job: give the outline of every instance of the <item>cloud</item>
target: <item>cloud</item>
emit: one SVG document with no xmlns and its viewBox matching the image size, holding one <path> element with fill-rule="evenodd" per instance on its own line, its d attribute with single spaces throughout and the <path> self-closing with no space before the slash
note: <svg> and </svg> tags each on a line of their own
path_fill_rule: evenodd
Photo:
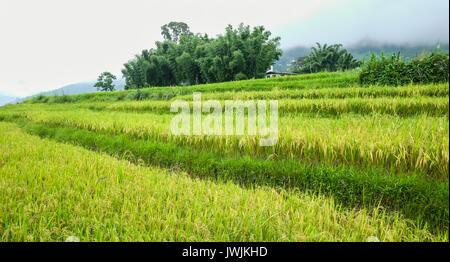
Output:
<svg viewBox="0 0 450 262">
<path fill-rule="evenodd" d="M 363 39 L 368 39 L 380 42 L 395 43 L 433 43 L 442 42 L 449 43 L 449 0 L 398 0 L 394 1 L 382 0 L 346 0 L 344 1 L 335 1 L 329 5 L 323 7 L 305 18 L 300 19 L 289 25 L 279 28 L 278 33 L 283 38 L 283 46 L 310 45 L 319 42 L 351 44 Z"/>
<path fill-rule="evenodd" d="M 334 0 L 279 0 L 275 1 L 263 0 L 244 1 L 240 0 L 217 1 L 207 0 L 179 1 L 109 0 L 69 0 L 65 1 L 53 0 L 30 1 L 20 0 L 1 0 L 0 8 L 0 92 L 23 96 L 54 89 L 72 83 L 93 80 L 103 71 L 109 71 L 119 76 L 123 63 L 130 59 L 142 50 L 154 47 L 154 42 L 161 39 L 160 28 L 163 24 L 173 21 L 183 21 L 189 24 L 193 32 L 207 33 L 211 36 L 222 33 L 228 24 L 237 25 L 241 22 L 254 26 L 263 25 L 277 35 L 281 36 L 283 47 L 317 42 L 353 42 L 363 37 L 373 37 L 381 40 L 402 41 L 448 39 L 448 0 L 398 0 L 394 1 L 378 0 Z"/>
<path fill-rule="evenodd" d="M 273 8 L 274 2 L 257 0 L 245 1 L 238 0 L 218 1 L 205 0 L 183 1 L 151 1 L 129 0 L 118 1 L 108 0 L 74 0 L 70 1 L 48 0 L 35 1 L 13 0 L 1 0 L 0 5 L 0 91 L 11 93 L 19 96 L 23 96 L 47 90 L 55 89 L 70 83 L 95 79 L 97 75 L 104 71 L 109 71 L 119 76 L 124 63 L 142 50 L 154 47 L 154 42 L 161 39 L 160 28 L 163 24 L 173 21 L 186 21 L 193 31 L 207 33 L 212 36 L 223 32 L 227 24 L 239 25 L 240 21 L 253 26 L 265 25 L 270 29 L 283 24 L 288 24 L 322 6 L 330 0 L 308 1 L 278 0 L 276 4 L 283 8 Z M 300 2 L 302 8 L 285 8 L 291 6 L 298 7 Z M 18 84 L 19 79 L 27 84 Z"/>
</svg>

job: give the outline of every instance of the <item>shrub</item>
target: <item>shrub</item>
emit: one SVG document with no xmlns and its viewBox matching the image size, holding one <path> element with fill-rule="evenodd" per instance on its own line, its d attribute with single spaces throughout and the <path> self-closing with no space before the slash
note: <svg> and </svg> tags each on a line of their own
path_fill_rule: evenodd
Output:
<svg viewBox="0 0 450 262">
<path fill-rule="evenodd" d="M 74 98 L 68 95 L 56 96 L 57 95 L 50 97 L 48 100 L 49 103 L 69 103 L 74 102 Z"/>
<path fill-rule="evenodd" d="M 412 83 L 417 84 L 442 83 L 449 81 L 449 57 L 448 53 L 442 53 L 432 54 L 423 58 L 416 58 L 406 62 L 401 58 L 399 54 L 392 54 L 391 57 L 385 57 L 383 53 L 379 58 L 373 52 L 371 59 L 363 64 L 361 73 L 360 74 L 360 83 L 363 85 L 372 85 L 393 86 L 404 85 Z"/>
<path fill-rule="evenodd" d="M 39 95 L 31 99 L 31 103 L 47 103 L 49 99 L 49 97 L 42 94 L 39 94 Z"/>
<path fill-rule="evenodd" d="M 130 93 L 126 96 L 126 100 L 135 100 L 137 101 L 146 99 L 145 98 L 145 94 L 139 89 L 138 89 L 135 91 Z"/>
<path fill-rule="evenodd" d="M 235 75 L 235 80 L 238 81 L 242 80 L 246 80 L 248 79 L 246 75 L 243 73 L 241 72 Z"/>
</svg>

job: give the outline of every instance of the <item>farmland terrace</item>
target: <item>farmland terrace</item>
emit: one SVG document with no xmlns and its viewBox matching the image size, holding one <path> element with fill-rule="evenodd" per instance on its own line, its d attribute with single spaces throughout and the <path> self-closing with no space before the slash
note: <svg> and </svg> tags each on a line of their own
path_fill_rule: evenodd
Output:
<svg viewBox="0 0 450 262">
<path fill-rule="evenodd" d="M 369 236 L 376 236 L 383 241 L 448 241 L 449 201 L 449 84 L 362 87 L 358 85 L 358 71 L 322 73 L 191 86 L 162 87 L 68 96 L 37 97 L 16 105 L 0 107 L 0 201 L 0 241 L 38 240 L 42 241 L 63 240 L 65 236 L 78 235 L 82 240 L 113 241 L 118 240 L 159 241 L 364 241 Z M 201 92 L 203 101 L 214 98 L 222 103 L 229 99 L 252 100 L 279 100 L 279 139 L 274 147 L 260 147 L 256 136 L 176 136 L 171 134 L 170 124 L 174 114 L 170 112 L 171 102 L 181 99 L 192 102 L 194 92 Z"/>
</svg>

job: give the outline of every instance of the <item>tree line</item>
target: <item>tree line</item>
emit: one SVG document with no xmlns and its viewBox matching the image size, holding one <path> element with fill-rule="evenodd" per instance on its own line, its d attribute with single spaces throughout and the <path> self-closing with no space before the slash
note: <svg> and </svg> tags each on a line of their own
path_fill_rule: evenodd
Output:
<svg viewBox="0 0 450 262">
<path fill-rule="evenodd" d="M 211 38 L 206 34 L 194 34 L 186 23 L 180 22 L 171 22 L 161 27 L 161 34 L 164 40 L 155 42 L 155 48 L 145 49 L 123 65 L 122 74 L 125 79 L 125 89 L 139 89 L 151 86 L 170 86 L 203 84 L 264 77 L 268 68 L 281 57 L 282 52 L 279 48 L 280 42 L 280 37 L 271 38 L 271 32 L 260 26 L 252 28 L 241 23 L 236 29 L 229 25 L 225 28 L 225 34 L 219 35 L 215 38 Z M 331 45 L 321 45 L 318 42 L 317 47 L 312 47 L 310 55 L 303 57 L 299 57 L 293 64 L 292 72 L 299 73 L 312 73 L 324 71 L 342 71 L 358 67 L 360 63 L 339 44 Z M 113 80 L 116 78 L 108 72 L 104 72 L 99 77 L 95 86 L 101 91 L 110 91 L 114 90 Z"/>
<path fill-rule="evenodd" d="M 125 79 L 125 89 L 138 89 L 150 86 L 188 85 L 220 82 L 264 77 L 267 69 L 281 56 L 282 52 L 279 48 L 280 37 L 271 38 L 271 32 L 260 26 L 252 28 L 241 23 L 238 28 L 234 28 L 230 25 L 226 27 L 225 35 L 219 35 L 215 38 L 211 38 L 206 34 L 195 34 L 191 32 L 188 25 L 182 22 L 172 22 L 161 27 L 161 33 L 164 39 L 155 43 L 156 48 L 144 50 L 125 64 L 122 73 Z"/>
</svg>

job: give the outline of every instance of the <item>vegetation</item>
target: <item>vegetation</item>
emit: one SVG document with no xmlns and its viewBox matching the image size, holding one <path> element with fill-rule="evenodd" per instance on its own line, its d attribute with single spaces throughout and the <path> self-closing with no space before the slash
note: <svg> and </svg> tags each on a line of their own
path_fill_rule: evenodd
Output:
<svg viewBox="0 0 450 262">
<path fill-rule="evenodd" d="M 351 53 L 350 53 L 339 44 L 331 45 L 324 44 L 323 46 L 317 42 L 317 47 L 312 47 L 311 52 L 308 56 L 300 57 L 293 63 L 294 68 L 290 71 L 300 73 L 315 73 L 325 71 L 332 72 L 339 71 L 343 71 L 359 67 L 359 62 L 355 59 Z"/>
<path fill-rule="evenodd" d="M 45 103 L 92 102 L 109 101 L 107 102 L 134 100 L 170 100 L 176 96 L 191 94 L 196 91 L 204 93 L 210 93 L 212 92 L 221 93 L 226 91 L 231 92 L 246 91 L 244 92 L 257 91 L 297 90 L 306 89 L 310 90 L 337 87 L 341 88 L 348 87 L 352 87 L 358 83 L 358 72 L 354 71 L 348 71 L 346 72 L 332 73 L 326 72 L 315 74 L 309 74 L 267 79 L 255 79 L 243 81 L 236 81 L 220 83 L 185 86 L 173 86 L 145 88 L 136 90 L 130 90 L 102 93 L 90 93 L 78 95 L 73 95 L 69 97 L 63 98 L 57 96 L 40 98 L 36 97 L 24 102 L 27 103 Z"/>
<path fill-rule="evenodd" d="M 406 62 L 399 55 L 394 53 L 391 57 L 386 57 L 382 54 L 379 58 L 373 53 L 370 60 L 363 64 L 361 73 L 360 74 L 360 81 L 362 85 L 371 85 L 394 86 L 403 85 L 411 83 L 419 84 L 438 83 L 445 83 L 449 81 L 449 53 L 433 53 L 429 56 L 419 57 Z"/>
<path fill-rule="evenodd" d="M 230 24 L 226 29 L 226 33 L 215 38 L 210 38 L 206 35 L 196 34 L 189 31 L 189 27 L 183 22 L 172 22 L 162 27 L 163 42 L 155 42 L 156 49 L 144 50 L 132 60 L 124 64 L 123 75 L 126 80 L 125 89 L 137 89 L 149 86 L 189 85 L 220 82 L 264 77 L 266 71 L 272 63 L 278 59 L 282 50 L 278 49 L 280 38 L 270 38 L 271 33 L 261 26 L 252 29 L 242 24 L 235 30 Z"/>
<path fill-rule="evenodd" d="M 267 187 L 246 189 L 229 182 L 219 183 L 189 178 L 188 173 L 136 165 L 74 146 L 66 145 L 24 134 L 13 124 L 0 123 L 0 147 L 9 149 L 0 151 L 0 160 L 2 164 L 2 173 L 0 187 L 0 221 L 0 241 L 63 241 L 70 236 L 77 236 L 83 241 L 365 241 L 368 236 L 376 236 L 382 241 L 447 241 L 449 236 L 441 235 L 436 236 L 425 230 L 411 225 L 399 216 L 390 215 L 380 208 L 370 212 L 343 209 L 331 199 L 304 193 L 292 193 L 285 191 L 276 191 Z"/>
<path fill-rule="evenodd" d="M 95 88 L 96 86 L 99 91 L 114 91 L 114 86 L 113 82 L 116 78 L 114 75 L 109 72 L 104 72 L 98 77 L 97 81 L 94 86 Z"/>
<path fill-rule="evenodd" d="M 0 190 L 26 190 L 38 195 L 44 187 L 64 196 L 59 204 L 22 209 L 20 218 L 9 212 L 0 212 L 4 240 L 62 240 L 69 235 L 79 236 L 84 240 L 159 240 L 290 241 L 294 240 L 363 241 L 371 234 L 385 241 L 447 241 L 449 215 L 449 92 L 448 83 L 420 85 L 360 87 L 358 83 L 359 71 L 343 72 L 326 72 L 285 77 L 186 86 L 160 87 L 60 97 L 38 98 L 16 105 L 8 105 L 0 109 L 0 120 L 14 124 L 0 124 L 0 145 L 7 151 L 0 151 L 0 166 L 5 175 L 0 178 Z M 202 91 L 202 100 L 217 99 L 222 103 L 227 99 L 277 99 L 279 103 L 279 141 L 274 147 L 258 147 L 259 136 L 173 136 L 170 131 L 170 103 L 177 99 L 192 100 L 193 91 Z M 1 198 L 0 207 L 19 206 L 30 194 L 17 194 L 16 198 Z M 87 217 L 92 226 L 80 221 L 80 217 Z M 25 223 L 27 229 L 15 230 Z M 25 165 L 16 165 L 26 157 Z M 180 188 L 187 188 L 185 196 Z M 137 187 L 136 192 L 128 191 Z"/>
<path fill-rule="evenodd" d="M 419 44 L 415 43 L 401 44 L 395 44 L 379 43 L 371 41 L 360 41 L 354 44 L 345 46 L 346 50 L 354 56 L 357 60 L 361 61 L 370 59 L 373 52 L 378 56 L 385 54 L 400 53 L 406 62 L 417 57 L 420 56 L 430 55 L 431 53 L 444 52 L 449 52 L 449 47 L 448 43 Z M 299 46 L 288 49 L 284 49 L 281 57 L 274 65 L 274 70 L 283 72 L 290 70 L 293 66 L 292 62 L 299 58 L 308 56 L 311 50 L 311 47 L 302 46 Z"/>
</svg>

